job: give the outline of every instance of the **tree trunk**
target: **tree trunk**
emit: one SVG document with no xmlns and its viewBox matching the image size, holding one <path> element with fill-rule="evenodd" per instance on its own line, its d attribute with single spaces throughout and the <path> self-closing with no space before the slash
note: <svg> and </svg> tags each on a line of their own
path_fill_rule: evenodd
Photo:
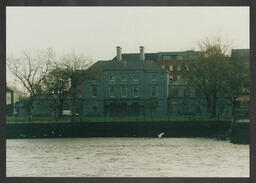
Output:
<svg viewBox="0 0 256 183">
<path fill-rule="evenodd" d="M 76 92 L 74 92 L 72 98 L 72 122 L 74 122 L 74 118 L 76 114 Z"/>
<path fill-rule="evenodd" d="M 59 106 L 58 114 L 58 118 L 61 119 L 62 117 L 63 109 L 63 105 L 61 103 Z"/>
<path fill-rule="evenodd" d="M 79 102 L 81 102 L 80 105 L 80 113 L 79 111 L 80 117 L 80 122 L 84 121 L 83 120 L 83 105 L 84 105 L 83 101 L 83 100 Z"/>
<path fill-rule="evenodd" d="M 236 98 L 238 97 L 234 96 L 236 97 L 232 97 L 231 101 L 232 99 L 232 116 L 236 115 L 235 114 L 235 110 L 237 105 Z"/>
<path fill-rule="evenodd" d="M 216 112 L 217 98 L 217 94 L 215 91 L 214 94 L 212 96 L 212 117 L 216 117 Z"/>
<path fill-rule="evenodd" d="M 33 100 L 30 99 L 28 104 L 29 106 L 28 105 L 28 110 L 29 118 L 28 119 L 30 123 L 32 120 L 32 112 Z"/>
<path fill-rule="evenodd" d="M 207 103 L 208 113 L 212 112 L 211 111 L 211 100 L 210 96 L 208 96 L 206 97 Z"/>
</svg>

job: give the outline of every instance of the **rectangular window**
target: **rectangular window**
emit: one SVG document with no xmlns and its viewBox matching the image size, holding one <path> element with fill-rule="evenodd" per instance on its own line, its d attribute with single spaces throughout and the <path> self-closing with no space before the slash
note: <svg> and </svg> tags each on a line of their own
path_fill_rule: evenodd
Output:
<svg viewBox="0 0 256 183">
<path fill-rule="evenodd" d="M 226 109 L 225 104 L 221 104 L 220 107 L 220 113 L 223 113 L 221 114 L 225 113 Z"/>
<path fill-rule="evenodd" d="M 169 65 L 169 71 L 173 71 L 173 65 Z"/>
<path fill-rule="evenodd" d="M 182 109 L 183 107 L 182 111 L 183 109 L 183 114 L 187 114 L 189 111 L 189 105 L 185 103 L 183 103 Z"/>
<path fill-rule="evenodd" d="M 176 114 L 177 112 L 177 104 L 171 104 L 171 113 L 172 113 Z"/>
<path fill-rule="evenodd" d="M 152 75 L 152 81 L 156 81 L 157 79 L 156 80 L 156 75 Z"/>
<path fill-rule="evenodd" d="M 93 113 L 97 113 L 98 111 L 97 107 L 96 106 L 92 106 L 92 111 Z"/>
<path fill-rule="evenodd" d="M 182 60 L 182 56 L 180 55 L 178 55 L 177 58 L 177 60 Z"/>
<path fill-rule="evenodd" d="M 190 96 L 189 89 L 187 88 L 185 89 L 184 90 L 184 97 L 189 97 Z"/>
<path fill-rule="evenodd" d="M 173 75 L 169 75 L 169 79 L 172 80 L 173 80 Z"/>
<path fill-rule="evenodd" d="M 97 87 L 92 87 L 91 92 L 91 96 L 93 97 L 97 97 Z"/>
<path fill-rule="evenodd" d="M 181 71 L 181 65 L 179 63 L 177 66 L 177 71 Z"/>
<path fill-rule="evenodd" d="M 111 81 L 115 81 L 115 75 L 110 75 L 109 80 Z"/>
<path fill-rule="evenodd" d="M 134 74 L 133 76 L 133 80 L 136 81 L 138 81 L 138 75 Z"/>
<path fill-rule="evenodd" d="M 123 97 L 127 97 L 127 87 L 122 86 L 121 89 L 121 96 Z"/>
<path fill-rule="evenodd" d="M 115 97 L 115 87 L 110 87 L 109 96 L 111 97 Z"/>
<path fill-rule="evenodd" d="M 185 67 L 186 71 L 189 71 L 189 67 L 186 63 Z"/>
<path fill-rule="evenodd" d="M 157 87 L 156 86 L 152 86 L 152 97 L 157 97 Z"/>
<path fill-rule="evenodd" d="M 178 97 L 178 88 L 172 88 L 171 91 L 171 95 L 174 97 Z"/>
<path fill-rule="evenodd" d="M 201 106 L 199 102 L 198 102 L 196 103 L 195 104 L 195 112 L 197 113 L 201 113 Z"/>
<path fill-rule="evenodd" d="M 161 57 L 163 58 L 161 59 L 166 60 L 171 60 L 172 57 L 168 55 L 165 55 Z"/>
<path fill-rule="evenodd" d="M 181 79 L 181 75 L 177 75 L 177 80 Z"/>
<path fill-rule="evenodd" d="M 121 81 L 127 81 L 127 75 L 122 75 L 121 77 Z"/>
<path fill-rule="evenodd" d="M 178 55 L 173 55 L 171 56 L 173 60 L 177 60 Z"/>
<path fill-rule="evenodd" d="M 199 89 L 197 87 L 195 90 L 195 97 L 200 97 L 201 95 L 201 93 Z"/>
<path fill-rule="evenodd" d="M 161 65 L 161 68 L 164 69 L 165 69 L 165 65 Z"/>
<path fill-rule="evenodd" d="M 134 87 L 133 92 L 133 96 L 135 97 L 139 97 L 139 87 Z"/>
</svg>

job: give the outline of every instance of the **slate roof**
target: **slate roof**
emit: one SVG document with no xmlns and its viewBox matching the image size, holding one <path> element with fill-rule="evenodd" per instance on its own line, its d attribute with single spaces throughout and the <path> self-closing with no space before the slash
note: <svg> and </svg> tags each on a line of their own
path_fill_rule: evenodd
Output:
<svg viewBox="0 0 256 183">
<path fill-rule="evenodd" d="M 250 55 L 250 50 L 248 49 L 232 49 L 231 52 L 231 57 L 249 57 Z"/>
<path fill-rule="evenodd" d="M 149 53 L 145 53 L 145 61 L 151 60 L 154 61 L 161 60 L 162 58 L 162 56 L 174 56 L 179 55 L 184 56 L 184 58 L 192 56 L 197 56 L 202 52 L 200 51 L 186 50 L 188 51 L 184 51 L 166 52 Z M 136 60 L 140 60 L 140 53 L 123 53 L 122 56 L 122 60 L 131 61 Z M 116 56 L 111 60 L 116 61 L 117 59 L 117 58 Z"/>
<path fill-rule="evenodd" d="M 164 69 L 163 69 L 153 61 L 147 60 L 148 61 L 134 60 L 126 61 L 124 60 L 120 61 L 114 60 L 111 60 L 107 61 L 99 61 L 89 68 L 89 70 L 97 69 L 102 71 L 109 70 L 144 70 L 150 72 L 168 72 Z"/>
<path fill-rule="evenodd" d="M 122 55 L 122 60 L 131 61 L 138 60 L 139 62 L 140 58 L 140 54 L 138 53 L 125 53 L 123 54 Z M 156 53 L 145 53 L 145 59 L 146 61 L 151 60 L 155 60 L 153 61 L 157 60 L 158 54 Z M 117 61 L 116 56 L 111 60 L 116 61 L 116 59 Z"/>
</svg>

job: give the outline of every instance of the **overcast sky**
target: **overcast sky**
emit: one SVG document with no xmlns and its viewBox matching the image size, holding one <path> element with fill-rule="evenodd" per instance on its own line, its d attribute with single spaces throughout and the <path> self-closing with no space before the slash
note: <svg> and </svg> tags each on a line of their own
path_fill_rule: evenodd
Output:
<svg viewBox="0 0 256 183">
<path fill-rule="evenodd" d="M 232 43 L 234 48 L 249 48 L 249 7 L 7 7 L 7 55 L 11 54 L 20 55 L 23 51 L 53 48 L 56 52 L 59 55 L 74 51 L 84 53 L 95 60 L 110 59 L 114 57 L 116 53 L 116 46 L 122 46 L 123 53 L 132 52 L 139 52 L 139 46 L 143 45 L 145 48 L 145 52 L 174 51 L 179 51 L 191 49 L 198 49 L 198 42 L 206 37 L 215 37 L 219 35 L 225 40 Z"/>
</svg>

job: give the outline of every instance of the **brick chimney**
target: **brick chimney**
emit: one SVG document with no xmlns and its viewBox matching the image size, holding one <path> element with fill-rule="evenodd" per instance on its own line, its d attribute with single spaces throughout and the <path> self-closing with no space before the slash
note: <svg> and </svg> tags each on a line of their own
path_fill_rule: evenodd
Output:
<svg viewBox="0 0 256 183">
<path fill-rule="evenodd" d="M 145 55 L 144 50 L 145 50 L 143 46 L 140 46 L 140 60 L 144 61 L 145 59 Z"/>
<path fill-rule="evenodd" d="M 116 47 L 117 49 L 117 61 L 121 61 L 122 59 L 122 48 L 118 46 Z"/>
</svg>

